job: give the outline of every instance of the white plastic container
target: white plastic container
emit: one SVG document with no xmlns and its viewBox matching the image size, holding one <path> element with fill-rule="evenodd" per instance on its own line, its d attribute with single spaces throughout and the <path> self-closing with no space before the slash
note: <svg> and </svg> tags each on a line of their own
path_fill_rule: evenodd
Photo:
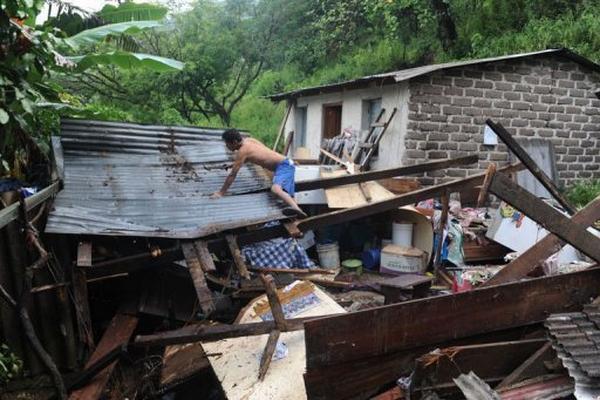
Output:
<svg viewBox="0 0 600 400">
<path fill-rule="evenodd" d="M 340 263 L 339 248 L 337 242 L 329 244 L 317 244 L 316 250 L 317 250 L 319 260 L 321 268 L 335 269 L 340 267 Z"/>
<path fill-rule="evenodd" d="M 413 232 L 413 222 L 393 222 L 392 241 L 393 244 L 401 246 L 410 247 L 412 246 Z"/>
</svg>

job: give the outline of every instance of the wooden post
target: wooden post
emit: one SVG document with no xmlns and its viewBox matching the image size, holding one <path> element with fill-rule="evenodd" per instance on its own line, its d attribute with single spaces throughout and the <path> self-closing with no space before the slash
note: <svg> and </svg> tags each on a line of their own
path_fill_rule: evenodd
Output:
<svg viewBox="0 0 600 400">
<path fill-rule="evenodd" d="M 207 285 L 202 267 L 195 250 L 193 243 L 187 242 L 182 244 L 182 250 L 195 287 L 200 306 L 205 316 L 207 316 L 213 313 L 215 309 L 215 306 L 212 298 L 212 294 Z"/>
<path fill-rule="evenodd" d="M 290 131 L 288 134 L 286 141 L 286 142 L 283 153 L 282 154 L 286 157 L 288 157 L 288 154 L 292 144 L 294 135 L 294 131 Z"/>
<path fill-rule="evenodd" d="M 291 111 L 293 104 L 292 102 L 289 102 L 285 113 L 279 128 L 277 136 L 272 149 L 277 152 L 278 145 L 281 138 L 283 134 L 287 120 Z"/>
<path fill-rule="evenodd" d="M 485 122 L 498 136 L 516 156 L 549 192 L 565 209 L 570 215 L 574 214 L 575 210 L 573 207 L 558 190 L 552 181 L 527 153 L 500 123 L 495 123 L 489 119 Z"/>
<path fill-rule="evenodd" d="M 250 279 L 250 275 L 247 267 L 243 258 L 239 247 L 237 243 L 237 239 L 235 235 L 229 234 L 225 236 L 229 249 L 234 261 L 240 275 L 244 279 Z"/>
</svg>

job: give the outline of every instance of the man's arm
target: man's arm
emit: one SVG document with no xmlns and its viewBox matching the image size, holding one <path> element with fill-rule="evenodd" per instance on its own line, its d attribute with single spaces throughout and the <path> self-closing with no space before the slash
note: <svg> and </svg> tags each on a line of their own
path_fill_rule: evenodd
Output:
<svg viewBox="0 0 600 400">
<path fill-rule="evenodd" d="M 220 191 L 213 193 L 212 198 L 218 198 L 223 196 L 227 191 L 236 178 L 238 172 L 245 161 L 246 157 L 244 153 L 241 152 L 237 155 L 231 170 L 224 183 Z"/>
</svg>

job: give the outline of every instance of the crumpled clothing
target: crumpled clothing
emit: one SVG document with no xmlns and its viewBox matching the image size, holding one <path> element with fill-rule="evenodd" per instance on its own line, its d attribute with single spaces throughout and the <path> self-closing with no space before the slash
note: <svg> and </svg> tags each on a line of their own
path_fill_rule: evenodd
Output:
<svg viewBox="0 0 600 400">
<path fill-rule="evenodd" d="M 315 264 L 308 256 L 305 249 L 294 238 L 278 238 L 270 240 L 256 243 L 242 247 L 242 251 L 247 263 L 256 268 L 314 268 Z"/>
</svg>

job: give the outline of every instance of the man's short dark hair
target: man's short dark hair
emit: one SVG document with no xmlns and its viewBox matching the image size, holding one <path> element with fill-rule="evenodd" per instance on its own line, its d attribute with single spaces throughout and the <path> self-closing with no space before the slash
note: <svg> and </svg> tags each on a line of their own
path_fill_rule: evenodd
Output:
<svg viewBox="0 0 600 400">
<path fill-rule="evenodd" d="M 237 129 L 228 129 L 224 131 L 222 135 L 222 139 L 226 142 L 233 143 L 242 141 L 242 137 L 240 133 Z"/>
</svg>

